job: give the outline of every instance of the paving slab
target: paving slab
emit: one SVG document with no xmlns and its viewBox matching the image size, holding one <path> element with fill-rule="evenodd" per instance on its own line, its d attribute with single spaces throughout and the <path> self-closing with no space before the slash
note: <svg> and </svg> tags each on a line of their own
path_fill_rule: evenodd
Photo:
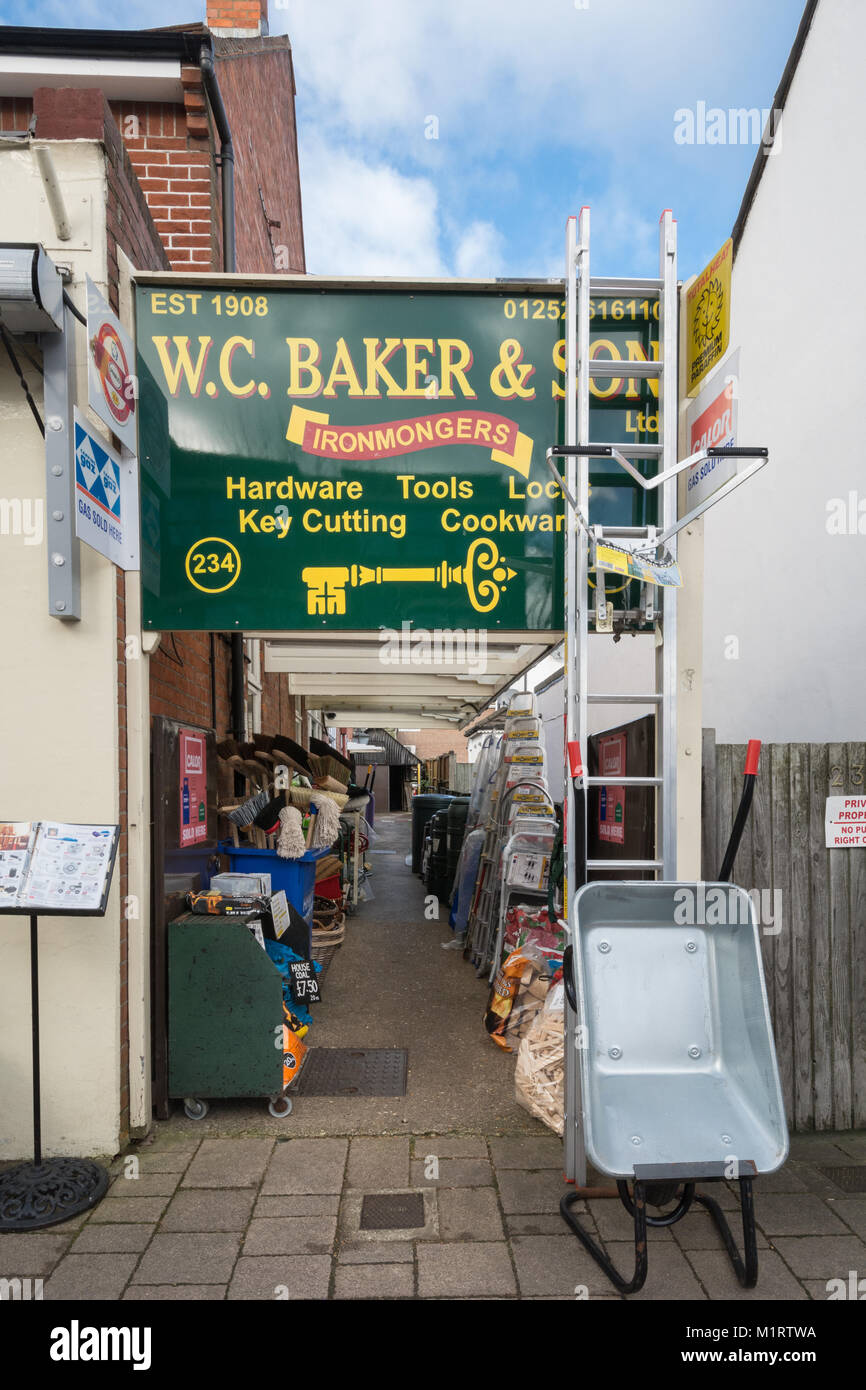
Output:
<svg viewBox="0 0 866 1390">
<path fill-rule="evenodd" d="M 153 1151 L 147 1150 L 141 1152 L 133 1151 L 138 1159 L 141 1174 L 170 1173 L 182 1173 L 189 1165 L 192 1159 L 194 1150 L 167 1148 Z"/>
<path fill-rule="evenodd" d="M 347 1185 L 353 1188 L 374 1191 L 382 1189 L 392 1189 L 408 1185 L 410 1178 L 410 1141 L 408 1137 L 356 1137 L 350 1141 L 346 1179 Z"/>
<path fill-rule="evenodd" d="M 106 1198 L 94 1209 L 88 1224 L 105 1222 L 109 1223 L 138 1222 L 153 1224 L 159 1220 L 170 1201 L 167 1196 L 144 1198 L 131 1197 L 127 1198 Z"/>
<path fill-rule="evenodd" d="M 241 1257 L 238 1261 L 227 1294 L 228 1301 L 327 1299 L 331 1274 L 331 1261 L 328 1256 L 309 1256 L 302 1261 L 292 1256 L 270 1257 Z"/>
<path fill-rule="evenodd" d="M 275 1145 L 272 1139 L 222 1139 L 204 1139 L 182 1180 L 182 1187 L 228 1188 L 258 1186 L 265 1173 Z"/>
<path fill-rule="evenodd" d="M 780 1237 L 774 1239 L 773 1244 L 792 1271 L 800 1279 L 816 1279 L 847 1278 L 850 1270 L 858 1270 L 866 1273 L 866 1244 L 853 1235 Z"/>
<path fill-rule="evenodd" d="M 414 1294 L 414 1270 L 411 1265 L 403 1263 L 345 1266 L 337 1266 L 333 1298 L 340 1299 L 389 1299 L 412 1298 Z"/>
<path fill-rule="evenodd" d="M 689 1250 L 688 1258 L 698 1277 L 712 1300 L 762 1301 L 769 1300 L 802 1301 L 807 1297 L 802 1285 L 791 1273 L 776 1250 L 760 1250 L 759 1255 L 758 1283 L 753 1290 L 742 1289 L 727 1254 L 723 1249 L 711 1250 Z"/>
<path fill-rule="evenodd" d="M 427 1176 L 433 1173 L 433 1167 L 425 1159 L 413 1159 L 411 1167 L 411 1186 L 416 1187 L 430 1186 L 465 1187 L 491 1185 L 493 1181 L 493 1171 L 487 1159 L 442 1158 L 437 1160 L 438 1174 Z"/>
<path fill-rule="evenodd" d="M 0 1277 L 43 1277 L 48 1275 L 70 1247 L 75 1232 L 67 1231 L 61 1235 L 50 1232 L 21 1232 L 0 1234 Z"/>
<path fill-rule="evenodd" d="M 265 1175 L 261 1193 L 269 1194 L 301 1195 L 339 1194 L 342 1189 L 349 1140 L 342 1138 L 299 1139 L 276 1145 Z"/>
<path fill-rule="evenodd" d="M 89 1253 L 91 1254 L 68 1255 L 62 1260 L 45 1284 L 44 1297 L 45 1301 L 118 1301 L 136 1265 L 139 1255 L 132 1253 Z"/>
<path fill-rule="evenodd" d="M 830 1209 L 835 1214 L 860 1238 L 866 1240 L 866 1196 L 834 1199 L 829 1203 Z"/>
<path fill-rule="evenodd" d="M 589 1299 L 615 1291 L 603 1272 L 573 1234 L 550 1236 L 515 1236 L 511 1243 L 521 1296 L 557 1296 Z"/>
<path fill-rule="evenodd" d="M 562 1235 L 567 1233 L 568 1229 L 558 1209 L 554 1212 L 546 1212 L 531 1214 L 506 1214 L 505 1218 L 508 1235 Z M 580 1201 L 574 1208 L 577 1215 L 586 1219 L 586 1204 Z M 590 1220 L 586 1223 L 591 1234 L 595 1231 L 594 1224 Z"/>
<path fill-rule="evenodd" d="M 811 1300 L 816 1301 L 852 1301 L 852 1284 L 849 1276 L 842 1280 L 842 1288 L 836 1281 L 820 1280 L 803 1280 L 803 1285 L 807 1291 Z M 858 1281 L 858 1290 L 855 1301 L 861 1301 L 866 1295 L 866 1275 Z"/>
<path fill-rule="evenodd" d="M 262 1195 L 257 1198 L 253 1214 L 256 1217 L 325 1216 L 336 1216 L 339 1210 L 340 1200 L 339 1194 L 321 1194 L 317 1195 Z"/>
<path fill-rule="evenodd" d="M 471 1297 L 492 1298 L 514 1295 L 517 1291 L 507 1244 L 503 1242 L 493 1243 L 455 1243 L 446 1244 L 420 1243 L 417 1250 L 418 1269 L 418 1290 L 420 1297 L 460 1299 Z"/>
<path fill-rule="evenodd" d="M 754 1191 L 756 1195 L 771 1194 L 791 1192 L 803 1192 L 809 1190 L 800 1170 L 801 1165 L 794 1163 L 788 1162 L 778 1172 L 771 1174 L 761 1175 L 754 1183 Z"/>
<path fill-rule="evenodd" d="M 503 1210 L 507 1213 L 524 1215 L 537 1213 L 558 1214 L 561 1197 L 569 1190 L 559 1172 L 555 1170 L 524 1171 L 520 1170 L 498 1170 L 497 1177 Z"/>
<path fill-rule="evenodd" d="M 348 1265 L 414 1263 L 414 1247 L 409 1239 L 405 1242 L 392 1241 L 384 1242 L 369 1241 L 360 1244 L 352 1243 L 340 1246 L 337 1255 L 339 1264 Z"/>
<path fill-rule="evenodd" d="M 423 1160 L 429 1154 L 434 1154 L 441 1160 L 445 1158 L 488 1158 L 487 1141 L 483 1135 L 429 1135 L 415 1137 L 413 1143 L 413 1157 Z"/>
<path fill-rule="evenodd" d="M 155 1231 L 155 1226 L 142 1223 L 92 1224 L 84 1228 L 72 1245 L 70 1253 L 74 1255 L 86 1253 L 141 1253 L 146 1247 Z"/>
<path fill-rule="evenodd" d="M 842 1189 L 814 1165 L 798 1161 L 787 1166 L 793 1168 L 803 1184 L 805 1189 L 823 1198 L 837 1197 L 842 1195 Z M 764 1179 L 763 1178 L 755 1185 L 756 1199 L 759 1199 Z"/>
<path fill-rule="evenodd" d="M 555 1135 L 545 1136 L 517 1136 L 494 1138 L 490 1139 L 490 1153 L 494 1166 L 498 1169 L 507 1168 L 529 1170 L 547 1168 L 554 1169 L 561 1174 L 564 1166 L 563 1149 L 563 1142 Z"/>
<path fill-rule="evenodd" d="M 135 1273 L 134 1284 L 199 1284 L 205 1282 L 228 1283 L 241 1243 L 241 1235 L 234 1233 L 187 1233 L 155 1234 Z"/>
<path fill-rule="evenodd" d="M 130 1285 L 123 1295 L 122 1301 L 221 1301 L 225 1299 L 227 1285 Z"/>
<path fill-rule="evenodd" d="M 707 1296 L 698 1279 L 687 1256 L 675 1242 L 656 1244 L 649 1253 L 647 1280 L 643 1288 L 637 1293 L 629 1295 L 627 1301 L 707 1301 Z M 629 1278 L 634 1270 L 634 1243 L 611 1241 L 605 1244 L 607 1254 L 619 1272 Z M 615 1291 L 609 1282 L 608 1290 Z"/>
<path fill-rule="evenodd" d="M 722 1238 L 709 1213 L 699 1206 L 693 1205 L 684 1218 L 671 1228 L 673 1237 L 682 1249 L 689 1251 L 706 1249 L 722 1251 L 724 1248 Z M 742 1224 L 735 1214 L 727 1213 L 729 1224 L 735 1239 L 742 1246 Z M 756 1245 L 759 1250 L 769 1248 L 770 1242 L 760 1228 L 756 1226 Z"/>
<path fill-rule="evenodd" d="M 134 1152 L 184 1152 L 193 1155 L 205 1136 L 199 1132 L 192 1133 L 178 1126 L 183 1123 L 176 1117 L 174 1121 L 158 1123 L 147 1137 L 134 1145 Z"/>
<path fill-rule="evenodd" d="M 137 1177 L 128 1177 L 122 1174 L 116 1178 L 109 1188 L 107 1197 L 113 1199 L 140 1199 L 157 1196 L 170 1196 L 175 1190 L 182 1175 L 179 1171 L 174 1172 L 142 1173 Z"/>
<path fill-rule="evenodd" d="M 848 1229 L 830 1207 L 816 1195 L 809 1193 L 799 1193 L 790 1195 L 767 1195 L 762 1198 L 759 1207 L 756 1202 L 756 1222 L 767 1235 L 772 1237 L 784 1235 L 821 1235 L 848 1234 Z"/>
<path fill-rule="evenodd" d="M 866 1164 L 866 1131 L 854 1131 L 842 1132 L 835 1136 L 835 1142 L 844 1153 L 858 1162 Z"/>
<path fill-rule="evenodd" d="M 814 1164 L 843 1165 L 850 1157 L 840 1145 L 841 1136 L 819 1133 L 802 1133 L 790 1135 L 789 1150 L 790 1158 Z"/>
<path fill-rule="evenodd" d="M 588 1200 L 587 1206 L 602 1240 L 634 1241 L 634 1220 L 625 1209 L 620 1200 L 608 1199 Z M 649 1242 L 668 1241 L 674 1240 L 670 1227 L 648 1227 L 647 1232 Z M 649 1215 L 655 1215 L 656 1209 L 648 1208 Z M 689 1212 L 680 1224 L 689 1221 Z"/>
<path fill-rule="evenodd" d="M 192 1189 L 178 1191 L 170 1202 L 161 1223 L 161 1230 L 165 1232 L 221 1232 L 244 1231 L 250 1219 L 256 1194 L 253 1189 Z"/>
<path fill-rule="evenodd" d="M 251 1222 L 244 1241 L 243 1254 L 247 1256 L 330 1254 L 336 1234 L 337 1217 L 299 1217 L 255 1218 Z"/>
<path fill-rule="evenodd" d="M 440 1236 L 443 1241 L 500 1241 L 505 1238 L 499 1206 L 494 1189 L 482 1187 L 476 1188 L 440 1188 L 438 1198 Z"/>
</svg>

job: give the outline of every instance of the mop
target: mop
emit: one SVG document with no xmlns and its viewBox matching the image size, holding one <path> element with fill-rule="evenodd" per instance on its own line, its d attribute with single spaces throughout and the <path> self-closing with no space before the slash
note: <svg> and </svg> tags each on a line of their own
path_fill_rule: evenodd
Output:
<svg viewBox="0 0 866 1390">
<path fill-rule="evenodd" d="M 277 845 L 277 856 L 286 859 L 296 859 L 302 857 L 306 848 L 302 825 L 301 811 L 294 807 L 284 807 L 280 813 L 280 830 Z"/>
</svg>

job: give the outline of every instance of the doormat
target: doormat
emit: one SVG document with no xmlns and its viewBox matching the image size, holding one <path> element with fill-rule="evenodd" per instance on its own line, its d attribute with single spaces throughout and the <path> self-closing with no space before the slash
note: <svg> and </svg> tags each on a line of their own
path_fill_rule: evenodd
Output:
<svg viewBox="0 0 866 1390">
<path fill-rule="evenodd" d="M 406 1094 L 408 1063 L 408 1052 L 404 1049 L 339 1049 L 311 1048 L 294 1089 L 298 1096 L 402 1096 Z"/>
<path fill-rule="evenodd" d="M 364 1196 L 361 1207 L 360 1230 L 390 1230 L 423 1228 L 426 1222 L 423 1193 L 419 1192 L 405 1192 L 403 1193 L 371 1194 Z"/>
<path fill-rule="evenodd" d="M 841 1189 L 847 1192 L 866 1192 L 866 1166 L 862 1165 L 848 1165 L 850 1166 L 822 1167 L 818 1170 L 827 1177 Z"/>
</svg>

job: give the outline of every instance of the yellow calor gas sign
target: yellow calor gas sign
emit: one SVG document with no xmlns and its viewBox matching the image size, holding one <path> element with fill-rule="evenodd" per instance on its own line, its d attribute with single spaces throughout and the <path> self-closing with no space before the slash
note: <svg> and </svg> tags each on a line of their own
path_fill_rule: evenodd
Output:
<svg viewBox="0 0 866 1390">
<path fill-rule="evenodd" d="M 687 346 L 687 395 L 694 396 L 701 382 L 722 358 L 728 349 L 730 328 L 731 275 L 734 243 L 729 238 L 687 291 L 686 318 Z"/>
</svg>

